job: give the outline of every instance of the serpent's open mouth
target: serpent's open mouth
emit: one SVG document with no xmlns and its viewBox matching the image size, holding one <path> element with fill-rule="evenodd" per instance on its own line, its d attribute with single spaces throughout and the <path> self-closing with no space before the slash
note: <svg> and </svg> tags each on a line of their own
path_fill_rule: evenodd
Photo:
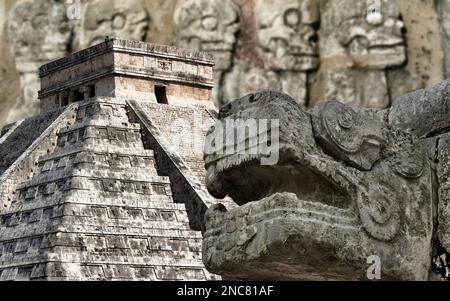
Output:
<svg viewBox="0 0 450 301">
<path fill-rule="evenodd" d="M 229 195 L 237 204 L 242 205 L 269 197 L 277 193 L 291 193 L 296 195 L 298 199 L 307 202 L 317 203 L 342 209 L 349 209 L 351 205 L 350 198 L 346 192 L 328 176 L 301 163 L 293 164 L 292 158 L 287 154 L 281 154 L 282 160 L 277 165 L 269 166 L 264 166 L 260 164 L 260 155 L 244 155 L 234 154 L 232 155 L 212 159 L 211 157 L 206 157 L 207 177 L 207 183 L 210 193 L 217 198 L 223 198 Z"/>
</svg>

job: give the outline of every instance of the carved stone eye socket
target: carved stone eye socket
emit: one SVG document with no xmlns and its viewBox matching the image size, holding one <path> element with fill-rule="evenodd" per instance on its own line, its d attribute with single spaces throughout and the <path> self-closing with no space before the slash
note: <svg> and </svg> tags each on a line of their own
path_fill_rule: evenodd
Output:
<svg viewBox="0 0 450 301">
<path fill-rule="evenodd" d="M 254 103 L 258 101 L 259 99 L 259 97 L 253 94 L 249 97 L 249 101 L 250 103 Z"/>
<path fill-rule="evenodd" d="M 376 26 L 382 24 L 384 20 L 383 21 L 383 16 L 379 8 L 372 7 L 367 10 L 366 19 L 366 21 L 370 24 Z"/>
<path fill-rule="evenodd" d="M 301 22 L 301 13 L 299 10 L 295 9 L 290 9 L 286 11 L 284 15 L 284 22 L 286 26 L 293 28 L 298 26 Z"/>
<path fill-rule="evenodd" d="M 120 14 L 117 14 L 113 16 L 112 23 L 112 28 L 116 30 L 119 30 L 124 28 L 126 24 L 126 18 L 124 15 Z"/>
<path fill-rule="evenodd" d="M 219 23 L 218 19 L 215 17 L 213 16 L 203 17 L 201 24 L 202 24 L 202 28 L 208 31 L 213 31 L 217 30 Z"/>
</svg>

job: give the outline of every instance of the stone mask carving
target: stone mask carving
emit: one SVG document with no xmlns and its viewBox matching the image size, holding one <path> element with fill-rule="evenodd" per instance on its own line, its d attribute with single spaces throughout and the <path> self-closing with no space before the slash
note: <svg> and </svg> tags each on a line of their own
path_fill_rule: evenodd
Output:
<svg viewBox="0 0 450 301">
<path fill-rule="evenodd" d="M 142 40 L 145 38 L 150 22 L 149 16 L 141 1 L 136 0 L 126 1 L 116 1 L 112 2 L 107 0 L 96 0 L 88 4 L 86 8 L 84 20 L 84 38 L 82 44 L 82 48 L 88 47 L 103 42 L 106 36 L 117 37 L 135 40 Z"/>
<path fill-rule="evenodd" d="M 314 1 L 308 0 L 271 0 L 267 1 L 257 1 L 259 31 L 258 35 L 263 55 L 268 68 L 279 71 L 308 71 L 317 68 L 319 63 L 317 43 L 317 36 L 315 26 L 319 24 L 319 14 L 318 9 Z"/>
<path fill-rule="evenodd" d="M 321 59 L 321 67 L 314 83 L 312 102 L 314 104 L 326 99 L 334 99 L 353 106 L 359 106 L 373 108 L 387 108 L 391 103 L 387 77 L 387 69 L 399 67 L 406 62 L 406 52 L 404 32 L 404 27 L 396 1 L 392 0 L 344 0 L 342 1 L 324 1 L 321 13 L 320 45 Z"/>
<path fill-rule="evenodd" d="M 347 53 L 358 67 L 364 67 L 378 69 L 399 66 L 405 62 L 406 58 L 405 40 L 403 34 L 404 24 L 400 19 L 400 12 L 395 2 L 390 0 L 381 0 L 365 1 L 345 0 L 338 3 L 332 1 L 333 5 L 338 5 L 339 7 L 335 9 L 334 20 L 334 31 L 341 46 L 345 48 Z"/>
<path fill-rule="evenodd" d="M 306 102 L 308 93 L 308 73 L 319 66 L 319 59 L 316 29 L 320 22 L 318 7 L 314 0 L 272 0 L 268 1 L 256 1 L 259 45 L 259 51 L 264 62 L 266 73 L 275 72 L 278 79 L 278 89 L 290 95 L 298 101 L 300 105 L 306 106 Z M 271 88 L 275 85 L 273 85 L 264 88 Z"/>
<path fill-rule="evenodd" d="M 214 55 L 215 59 L 214 73 L 215 85 L 213 92 L 214 102 L 217 108 L 219 108 L 226 103 L 221 89 L 224 75 L 232 66 L 240 23 L 240 12 L 239 7 L 230 0 L 188 0 L 178 2 L 174 17 L 175 25 L 177 29 L 177 46 L 184 48 L 209 52 Z"/>
<path fill-rule="evenodd" d="M 243 97 L 221 108 L 218 123 L 210 130 L 207 139 L 213 147 L 221 144 L 216 141 L 225 136 L 223 130 L 234 120 L 279 120 L 279 162 L 270 166 L 261 165 L 261 160 L 267 154 L 250 152 L 261 138 L 271 137 L 268 127 L 253 134 L 249 133 L 238 141 L 250 141 L 243 144 L 226 141 L 227 149 L 234 150 L 223 155 L 221 148 L 214 151 L 205 148 L 206 179 L 208 189 L 215 198 L 231 197 L 240 207 L 228 211 L 220 204 L 211 207 L 206 214 L 206 230 L 203 243 L 203 258 L 205 266 L 212 272 L 235 279 L 270 280 L 367 280 L 367 259 L 377 255 L 382 263 L 382 280 L 430 280 L 431 265 L 438 245 L 437 234 L 441 235 L 441 244 L 448 247 L 448 195 L 441 193 L 439 214 L 434 214 L 433 208 L 437 208 L 435 170 L 426 153 L 434 154 L 438 148 L 432 137 L 436 136 L 438 142 L 444 140 L 437 137 L 449 126 L 447 90 L 450 83 L 446 82 L 438 86 L 406 96 L 404 100 L 397 102 L 391 110 L 376 110 L 355 108 L 333 101 L 319 104 L 311 113 L 306 112 L 289 96 L 273 91 L 263 91 Z M 448 158 L 440 160 L 442 175 L 448 168 Z M 439 180 L 445 186 L 448 181 L 443 178 Z M 437 218 L 442 227 L 436 230 Z"/>
<path fill-rule="evenodd" d="M 179 5 L 176 10 L 174 19 L 177 29 L 177 44 L 181 47 L 203 51 L 211 52 L 215 56 L 216 60 L 215 70 L 220 71 L 224 71 L 231 67 L 233 51 L 236 41 L 236 34 L 239 29 L 239 9 L 231 0 L 188 0 L 186 1 L 180 1 Z"/>
</svg>

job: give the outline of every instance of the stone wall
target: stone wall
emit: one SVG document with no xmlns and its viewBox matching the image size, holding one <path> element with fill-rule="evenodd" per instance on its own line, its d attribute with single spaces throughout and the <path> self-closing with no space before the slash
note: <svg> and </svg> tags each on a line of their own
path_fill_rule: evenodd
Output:
<svg viewBox="0 0 450 301">
<path fill-rule="evenodd" d="M 366 4 L 378 1 L 348 0 L 339 3 L 328 0 L 295 0 L 285 1 L 231 0 L 223 1 L 181 0 L 135 0 L 131 1 L 107 0 L 82 0 L 79 12 L 64 1 L 46 0 L 4 0 L 0 5 L 0 77 L 0 126 L 34 114 L 38 109 L 35 101 L 39 87 L 36 75 L 38 66 L 101 41 L 107 35 L 140 40 L 159 44 L 176 45 L 210 51 L 216 55 L 215 79 L 217 88 L 214 94 L 217 106 L 254 89 L 273 87 L 290 94 L 306 107 L 326 98 L 340 98 L 344 102 L 367 106 L 382 107 L 389 106 L 398 95 L 436 83 L 444 78 L 444 58 L 442 49 L 447 49 L 448 3 L 444 0 L 431 0 L 417 1 L 401 0 L 391 1 L 381 0 L 381 15 L 394 19 L 398 27 L 384 23 L 378 36 L 383 38 L 388 34 L 401 34 L 401 39 L 406 42 L 406 56 L 389 61 L 377 61 L 366 55 L 347 55 L 353 51 L 364 50 L 358 42 L 352 43 L 352 48 L 344 49 L 333 41 L 339 41 L 336 30 L 330 30 L 329 15 L 343 16 L 348 10 L 345 5 L 356 8 L 354 19 L 356 29 L 360 25 L 358 19 L 370 9 Z M 276 57 L 290 51 L 288 47 L 300 47 L 309 54 L 305 57 L 297 55 Z M 208 37 L 219 37 L 219 43 L 208 43 Z M 46 14 L 52 14 L 52 23 L 41 17 Z M 375 22 L 378 15 L 375 7 Z M 64 12 L 69 12 L 70 21 Z M 365 79 L 354 82 L 354 78 Z M 402 30 L 401 21 L 406 31 Z M 450 69 L 448 62 L 445 69 Z"/>
</svg>

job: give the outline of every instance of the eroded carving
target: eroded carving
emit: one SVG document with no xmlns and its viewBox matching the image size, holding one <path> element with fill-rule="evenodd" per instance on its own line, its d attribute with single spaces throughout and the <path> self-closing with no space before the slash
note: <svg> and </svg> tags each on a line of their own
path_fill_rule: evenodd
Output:
<svg viewBox="0 0 450 301">
<path fill-rule="evenodd" d="M 22 90 L 21 97 L 17 101 L 16 105 L 10 113 L 8 119 L 14 121 L 21 119 L 30 114 L 32 115 L 38 112 L 38 108 L 37 93 L 39 89 L 39 80 L 37 72 L 39 66 L 50 61 L 66 56 L 70 44 L 71 32 L 71 27 L 66 16 L 66 9 L 63 2 L 59 1 L 38 0 L 34 1 L 26 0 L 22 0 L 17 2 L 10 15 L 8 25 L 8 34 L 11 45 L 12 52 L 15 56 L 16 62 L 16 67 L 20 75 L 20 82 Z"/>
<path fill-rule="evenodd" d="M 125 1 L 116 1 L 112 2 L 107 0 L 95 0 L 88 4 L 85 10 L 83 30 L 80 34 L 80 48 L 86 48 L 103 42 L 106 36 L 123 38 L 140 41 L 144 40 L 150 25 L 150 18 L 148 13 L 142 2 L 137 0 Z"/>
<path fill-rule="evenodd" d="M 230 101 L 250 92 L 268 88 L 280 90 L 287 93 L 296 99 L 302 106 L 306 106 L 308 94 L 308 73 L 318 68 L 319 62 L 317 29 L 320 23 L 319 9 L 316 2 L 312 0 L 292 0 L 288 1 L 278 0 L 256 1 L 255 7 L 257 38 L 257 51 L 264 65 L 260 66 L 245 60 L 239 60 L 224 81 L 223 94 L 224 102 Z"/>
<path fill-rule="evenodd" d="M 259 280 L 366 280 L 367 258 L 374 255 L 379 256 L 383 265 L 382 280 L 425 280 L 435 277 L 430 273 L 432 262 L 436 266 L 437 246 L 448 245 L 448 232 L 444 227 L 434 228 L 438 218 L 444 226 L 449 217 L 447 188 L 448 152 L 444 151 L 441 135 L 448 130 L 449 121 L 436 120 L 432 125 L 419 122 L 439 107 L 448 111 L 447 93 L 448 81 L 424 91 L 413 93 L 397 103 L 389 110 L 377 110 L 354 108 L 336 101 L 321 103 L 308 114 L 290 96 L 273 91 L 264 91 L 246 96 L 222 108 L 218 123 L 210 131 L 207 141 L 216 141 L 221 138 L 218 129 L 228 127 L 234 119 L 279 120 L 280 126 L 279 148 L 280 158 L 277 164 L 270 166 L 261 166 L 260 161 L 264 154 L 255 155 L 246 144 L 245 153 L 236 151 L 242 148 L 237 144 L 234 153 L 204 151 L 208 190 L 216 198 L 230 197 L 242 207 L 228 211 L 220 204 L 209 209 L 206 216 L 207 231 L 204 237 L 203 260 L 209 271 L 233 278 Z M 436 202 L 440 204 L 439 215 L 433 214 Z M 436 185 L 440 185 L 441 196 L 436 200 Z M 432 105 L 427 104 L 431 93 L 436 100 Z M 440 160 L 429 157 L 438 150 Z M 260 131 L 258 137 L 269 137 L 268 133 Z M 439 165 L 438 174 L 433 166 L 437 161 Z M 418 136 L 413 133 L 430 133 L 425 136 Z M 417 128 L 410 129 L 414 119 Z M 422 109 L 412 112 L 411 106 Z M 436 148 L 436 142 L 443 148 Z"/>
<path fill-rule="evenodd" d="M 385 0 L 366 1 L 354 0 L 346 0 L 342 1 L 327 1 L 323 6 L 321 17 L 320 46 L 322 67 L 315 85 L 318 95 L 315 102 L 325 99 L 335 99 L 351 105 L 375 108 L 387 108 L 391 103 L 386 75 L 386 69 L 402 66 L 406 61 L 406 53 L 404 31 L 404 24 L 400 18 L 400 11 L 395 1 Z"/>
</svg>

